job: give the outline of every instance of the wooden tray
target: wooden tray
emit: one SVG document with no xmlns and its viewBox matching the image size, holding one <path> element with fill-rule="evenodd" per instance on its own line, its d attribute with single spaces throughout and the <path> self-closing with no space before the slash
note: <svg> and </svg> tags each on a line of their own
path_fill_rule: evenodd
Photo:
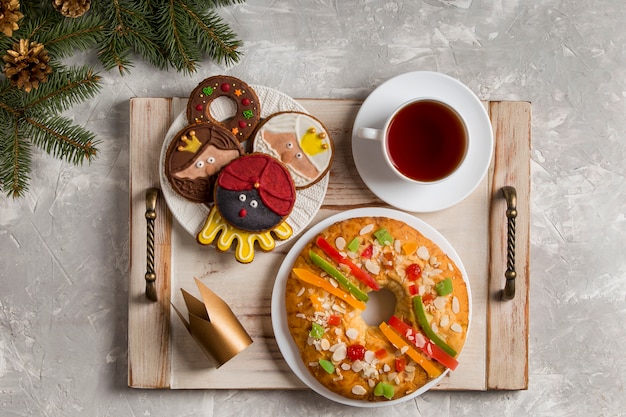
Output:
<svg viewBox="0 0 626 417">
<path fill-rule="evenodd" d="M 130 101 L 130 215 L 131 263 L 129 283 L 128 385 L 135 388 L 274 389 L 300 389 L 305 387 L 288 368 L 277 347 L 273 334 L 270 315 L 270 300 L 275 275 L 291 244 L 286 244 L 269 253 L 258 253 L 250 265 L 238 264 L 230 254 L 218 254 L 213 248 L 201 246 L 173 219 L 162 197 L 157 204 L 155 249 L 158 302 L 150 302 L 145 297 L 146 247 L 146 189 L 159 186 L 159 156 L 164 137 L 172 121 L 186 107 L 186 99 L 168 98 L 135 98 Z M 529 284 L 529 243 L 531 104 L 526 102 L 485 102 L 496 138 L 495 154 L 488 175 L 473 194 L 456 206 L 439 212 L 416 215 L 436 228 L 450 241 L 460 255 L 470 276 L 473 304 L 472 325 L 457 369 L 434 389 L 461 390 L 518 390 L 528 388 Z M 177 315 L 172 313 L 171 304 L 186 312 L 179 288 L 197 295 L 193 277 L 198 278 L 228 303 L 255 341 L 250 347 L 219 369 L 215 369 L 187 332 Z M 321 209 L 311 225 L 337 212 L 358 207 L 385 206 L 362 182 L 354 165 L 351 153 L 351 127 L 362 102 L 354 100 L 304 99 L 297 101 L 325 124 L 335 141 L 336 155 L 331 172 L 328 190 Z M 516 262 L 516 295 L 512 301 L 501 301 L 499 297 L 505 281 L 507 238 L 506 204 L 500 189 L 507 184 L 517 189 Z"/>
</svg>

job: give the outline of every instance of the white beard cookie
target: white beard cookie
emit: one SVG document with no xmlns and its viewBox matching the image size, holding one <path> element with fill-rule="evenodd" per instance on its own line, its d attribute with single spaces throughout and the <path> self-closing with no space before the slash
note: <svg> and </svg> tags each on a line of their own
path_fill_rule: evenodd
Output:
<svg viewBox="0 0 626 417">
<path fill-rule="evenodd" d="M 314 184 L 324 177 L 330 168 L 333 159 L 334 151 L 333 141 L 322 123 L 309 114 L 297 112 L 278 112 L 263 120 L 253 135 L 252 150 L 274 156 L 286 165 L 293 179 L 297 189 L 304 189 Z"/>
</svg>

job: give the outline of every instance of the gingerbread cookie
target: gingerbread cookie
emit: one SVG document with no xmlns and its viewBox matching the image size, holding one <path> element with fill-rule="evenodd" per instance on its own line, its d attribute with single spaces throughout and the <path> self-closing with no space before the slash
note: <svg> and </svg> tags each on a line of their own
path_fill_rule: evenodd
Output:
<svg viewBox="0 0 626 417">
<path fill-rule="evenodd" d="M 165 174 L 173 189 L 182 196 L 194 202 L 205 203 L 213 202 L 215 181 L 220 170 L 233 160 L 244 154 L 243 148 L 231 133 L 222 127 L 214 124 L 204 123 L 185 127 L 175 135 L 166 152 L 165 163 Z"/>
<path fill-rule="evenodd" d="M 202 244 L 209 245 L 217 239 L 216 245 L 219 250 L 226 251 L 236 241 L 235 256 L 238 261 L 244 263 L 252 262 L 254 256 L 254 245 L 257 241 L 262 250 L 267 251 L 272 250 L 275 246 L 273 235 L 284 240 L 291 236 L 292 230 L 285 220 L 294 207 L 296 196 L 295 187 L 288 171 L 278 160 L 266 154 L 254 153 L 236 159 L 223 169 L 218 177 L 215 189 L 215 203 L 204 226 L 198 235 L 198 241 Z"/>
<path fill-rule="evenodd" d="M 239 142 L 243 142 L 252 134 L 260 119 L 261 112 L 259 100 L 254 90 L 244 82 L 236 78 L 228 76 L 214 76 L 204 80 L 192 91 L 187 107 L 187 118 L 191 124 L 202 122 L 211 122 L 223 126 L 235 136 Z M 225 97 L 232 100 L 236 108 L 234 116 L 227 120 L 216 120 L 211 113 L 211 102 L 220 97 Z"/>
<path fill-rule="evenodd" d="M 262 152 L 273 156 L 282 161 L 287 167 L 293 179 L 297 189 L 307 188 L 323 178 L 330 168 L 333 159 L 334 151 L 333 141 L 322 123 L 317 119 L 309 114 L 298 112 L 280 112 L 272 115 L 260 124 L 254 134 L 252 147 L 254 152 Z"/>
</svg>

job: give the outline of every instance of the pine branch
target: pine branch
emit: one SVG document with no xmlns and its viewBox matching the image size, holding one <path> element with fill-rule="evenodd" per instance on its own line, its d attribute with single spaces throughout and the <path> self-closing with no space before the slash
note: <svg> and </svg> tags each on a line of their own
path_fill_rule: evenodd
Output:
<svg viewBox="0 0 626 417">
<path fill-rule="evenodd" d="M 17 117 L 20 115 L 24 100 L 24 96 L 20 90 L 12 87 L 7 79 L 5 79 L 0 82 L 0 114 L 5 115 L 10 119 L 2 119 L 3 122 L 1 126 L 7 128 L 11 123 L 13 117 Z"/>
<path fill-rule="evenodd" d="M 81 19 L 64 19 L 52 24 L 48 30 L 44 32 L 34 33 L 33 35 L 40 42 L 44 44 L 49 53 L 57 59 L 65 57 L 71 56 L 78 50 L 85 51 L 95 47 L 102 43 L 104 38 L 104 27 L 103 23 L 99 18 L 92 15 Z"/>
<path fill-rule="evenodd" d="M 105 44 L 106 46 L 101 48 L 98 52 L 98 55 L 104 69 L 108 71 L 117 68 L 120 74 L 123 75 L 128 74 L 134 66 L 130 58 L 131 52 L 128 42 L 115 35 L 109 35 L 108 40 Z"/>
<path fill-rule="evenodd" d="M 6 63 L 0 59 L 0 68 L 7 71 L 10 80 L 0 74 L 0 191 L 16 198 L 22 196 L 27 190 L 30 179 L 32 146 L 37 146 L 55 157 L 76 164 L 92 160 L 97 154 L 95 135 L 60 114 L 96 96 L 100 92 L 99 76 L 89 67 L 67 67 L 61 60 L 79 51 L 97 48 L 100 61 L 106 70 L 116 68 L 123 76 L 132 66 L 132 59 L 136 53 L 158 69 L 175 68 L 180 72 L 195 73 L 199 61 L 206 55 L 221 63 L 232 64 L 240 59 L 238 48 L 241 44 L 232 30 L 213 9 L 244 2 L 241 0 L 92 0 L 90 11 L 83 16 L 72 19 L 65 18 L 54 8 L 50 0 L 19 0 L 24 17 L 11 37 L 0 36 L 0 50 L 7 51 L 14 49 L 14 45 L 29 40 L 33 46 L 30 51 L 34 56 L 21 52 L 29 65 L 16 69 L 16 61 L 11 54 Z"/>
<path fill-rule="evenodd" d="M 197 39 L 202 50 L 210 56 L 215 58 L 218 63 L 232 64 L 239 61 L 241 53 L 237 50 L 242 44 L 236 37 L 235 33 L 231 31 L 229 27 L 215 11 L 211 10 L 204 12 L 187 8 L 187 12 L 193 22 L 192 31 L 194 38 Z"/>
<path fill-rule="evenodd" d="M 193 7 L 200 10 L 205 10 L 208 8 L 213 8 L 224 7 L 234 5 L 241 4 L 245 2 L 245 0 L 188 0 L 188 3 Z"/>
<path fill-rule="evenodd" d="M 190 29 L 192 23 L 188 15 L 185 11 L 185 6 L 183 2 L 179 0 L 169 0 L 166 5 L 162 5 L 159 9 L 160 13 L 156 17 L 156 25 L 162 28 L 161 35 L 161 42 L 165 49 L 167 58 L 171 64 L 178 70 L 189 74 L 195 72 L 197 63 L 201 57 L 199 49 L 194 42 L 195 38 L 191 36 Z"/>
<path fill-rule="evenodd" d="M 115 0 L 110 2 L 99 2 L 95 4 L 95 12 L 99 14 L 105 23 L 106 29 L 104 42 L 98 53 L 101 61 L 106 70 L 117 68 L 121 74 L 127 73 L 132 64 L 129 58 L 133 50 L 138 53 L 146 60 L 159 69 L 165 69 L 167 63 L 157 42 L 157 37 L 149 17 L 151 11 L 144 2 L 134 1 Z"/>
<path fill-rule="evenodd" d="M 21 22 L 19 30 L 13 33 L 13 42 L 17 39 L 36 39 L 36 34 L 45 33 L 49 31 L 54 22 L 59 20 L 60 17 L 50 11 L 48 11 L 33 15 L 30 16 L 34 16 Z"/>
<path fill-rule="evenodd" d="M 25 117 L 23 129 L 31 139 L 32 143 L 55 157 L 72 163 L 76 165 L 82 164 L 86 160 L 90 161 L 96 156 L 97 150 L 96 146 L 98 143 L 95 139 L 95 135 L 84 128 L 80 126 L 72 124 L 72 121 L 61 116 L 54 116 L 40 115 L 35 117 Z"/>
<path fill-rule="evenodd" d="M 10 128 L 0 134 L 0 148 L 2 148 L 0 155 L 0 190 L 9 196 L 15 198 L 22 197 L 28 189 L 28 184 L 30 180 L 29 174 L 31 170 L 31 151 L 29 142 L 21 140 L 19 133 L 19 124 L 15 118 L 13 125 L 6 125 Z"/>
<path fill-rule="evenodd" d="M 70 109 L 73 106 L 88 100 L 96 96 L 101 88 L 99 84 L 100 76 L 93 72 L 92 68 L 86 67 L 73 67 L 66 70 L 53 72 L 49 77 L 47 82 L 41 84 L 39 88 L 26 95 L 23 109 L 25 113 L 33 114 L 40 113 L 53 114 L 63 112 Z"/>
</svg>

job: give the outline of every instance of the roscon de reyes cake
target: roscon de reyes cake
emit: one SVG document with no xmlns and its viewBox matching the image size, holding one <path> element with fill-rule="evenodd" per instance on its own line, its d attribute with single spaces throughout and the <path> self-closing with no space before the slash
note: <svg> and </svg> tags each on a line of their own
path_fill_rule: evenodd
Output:
<svg viewBox="0 0 626 417">
<path fill-rule="evenodd" d="M 346 398 L 367 401 L 387 401 L 401 398 L 414 392 L 449 369 L 454 370 L 458 364 L 457 358 L 466 340 L 469 322 L 468 289 L 461 270 L 440 247 L 404 222 L 384 217 L 361 217 L 336 222 L 307 243 L 295 260 L 286 283 L 285 301 L 288 327 L 305 365 L 313 377 L 329 390 Z M 394 314 L 381 323 L 368 324 L 361 316 L 373 291 L 389 290 L 395 295 L 396 304 Z"/>
</svg>

